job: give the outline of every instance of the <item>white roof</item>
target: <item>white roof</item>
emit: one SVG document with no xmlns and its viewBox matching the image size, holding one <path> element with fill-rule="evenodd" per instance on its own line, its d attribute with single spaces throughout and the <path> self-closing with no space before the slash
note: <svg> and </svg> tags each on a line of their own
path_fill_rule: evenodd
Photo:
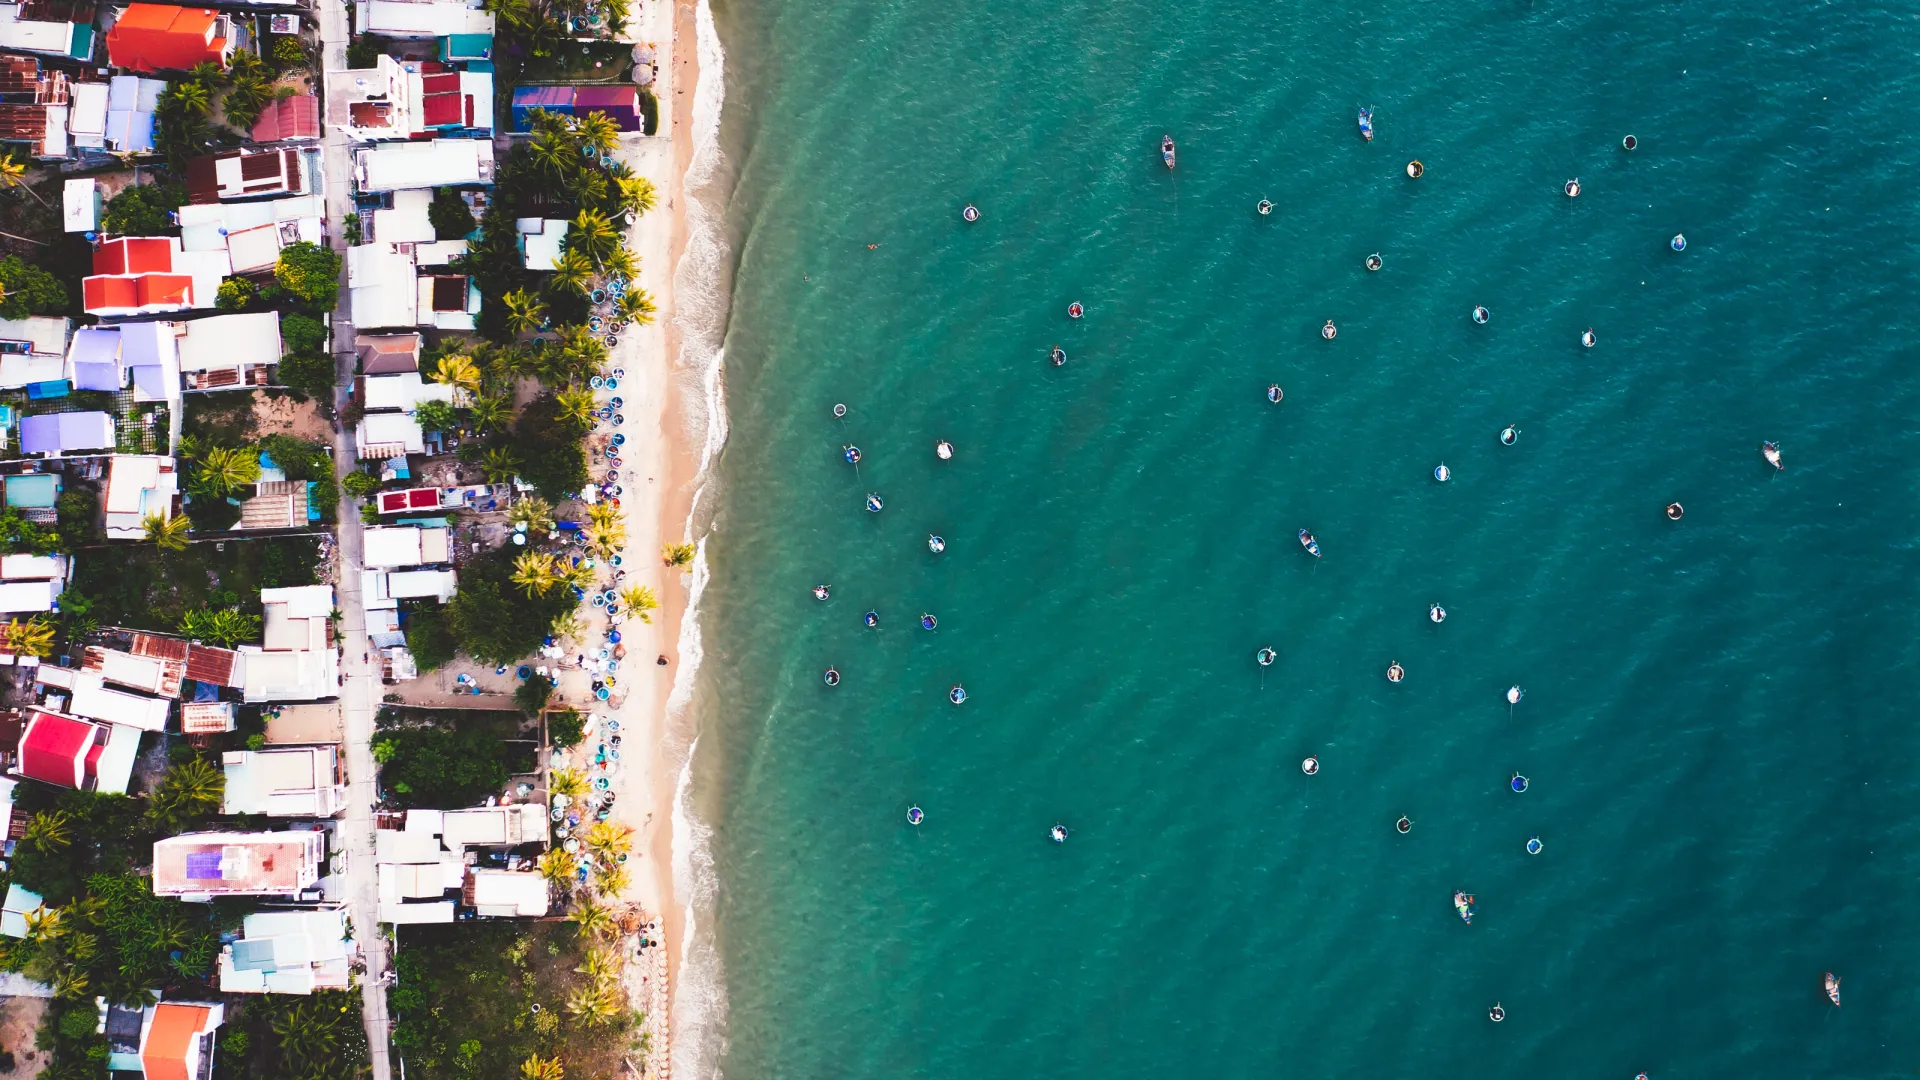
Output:
<svg viewBox="0 0 1920 1080">
<path fill-rule="evenodd" d="M 456 851 L 468 846 L 509 846 L 543 840 L 548 834 L 548 821 L 546 809 L 540 803 L 522 803 L 500 806 L 471 808 L 443 812 L 441 829 L 444 843 L 449 850 Z"/>
<path fill-rule="evenodd" d="M 467 253 L 469 245 L 467 240 L 461 239 L 417 244 L 414 252 L 416 264 L 421 267 L 442 266 Z"/>
<path fill-rule="evenodd" d="M 164 731 L 170 712 L 170 702 L 164 699 L 131 693 L 105 687 L 103 673 L 95 671 L 82 671 L 76 676 L 68 711 L 76 716 L 147 731 Z"/>
<path fill-rule="evenodd" d="M 397 571 L 387 574 L 387 596 L 393 600 L 422 598 L 432 598 L 443 603 L 451 599 L 457 590 L 457 579 L 454 569 L 439 570 L 423 570 Z"/>
<path fill-rule="evenodd" d="M 392 244 L 376 243 L 352 246 L 348 250 L 348 279 L 352 319 L 356 328 L 412 327 L 416 321 L 415 263 L 411 254 L 397 251 Z"/>
<path fill-rule="evenodd" d="M 226 781 L 222 814 L 254 813 L 285 817 L 331 817 L 344 806 L 345 788 L 337 782 L 337 748 L 332 746 L 275 748 L 259 751 L 228 751 L 222 757 Z"/>
<path fill-rule="evenodd" d="M 549 909 L 549 887 L 545 878 L 537 872 L 482 869 L 472 871 L 474 891 L 474 906 L 478 914 L 484 917 L 536 917 L 545 915 Z"/>
<path fill-rule="evenodd" d="M 171 458 L 157 455 L 116 455 L 111 458 L 105 504 L 106 533 L 110 539 L 144 539 L 145 518 L 150 514 L 171 519 L 173 497 L 177 493 L 179 476 Z"/>
<path fill-rule="evenodd" d="M 310 910 L 283 910 L 255 912 L 244 919 L 241 940 L 224 947 L 219 958 L 218 988 L 224 993 L 280 993 L 309 994 L 318 989 L 346 987 L 350 981 L 351 958 L 356 950 L 348 934 L 346 912 L 339 907 Z"/>
<path fill-rule="evenodd" d="M 222 315 L 184 322 L 179 342 L 179 364 L 182 371 L 200 371 L 244 365 L 271 365 L 279 362 L 282 350 L 278 312 L 264 312 Z"/>
<path fill-rule="evenodd" d="M 406 372 L 397 374 L 364 377 L 364 407 L 370 411 L 402 410 L 411 411 L 424 401 L 435 400 L 451 403 L 454 399 L 454 388 L 449 385 L 426 382 L 418 372 Z"/>
<path fill-rule="evenodd" d="M 73 331 L 71 319 L 51 316 L 30 316 L 22 319 L 0 319 L 0 340 L 28 342 L 33 354 L 43 355 L 57 354 L 64 358 Z"/>
<path fill-rule="evenodd" d="M 402 924 L 453 923 L 455 915 L 455 906 L 452 899 L 420 903 L 380 902 L 379 907 L 378 921 L 383 923 Z"/>
<path fill-rule="evenodd" d="M 140 730 L 115 723 L 107 725 L 108 738 L 96 763 L 96 791 L 105 794 L 126 794 L 140 743 Z"/>
<path fill-rule="evenodd" d="M 539 271 L 551 271 L 562 254 L 562 243 L 569 228 L 569 221 L 556 219 L 532 219 L 543 227 L 537 231 L 524 229 L 525 267 Z"/>
<path fill-rule="evenodd" d="M 410 414 L 399 412 L 365 414 L 357 428 L 356 439 L 362 459 L 373 460 L 424 452 L 424 437 L 419 424 Z"/>
<path fill-rule="evenodd" d="M 355 152 L 355 178 L 360 192 L 378 192 L 491 182 L 494 150 L 488 139 L 438 139 L 429 141 L 379 144 Z"/>
<path fill-rule="evenodd" d="M 370 568 L 382 568 L 416 566 L 422 563 L 422 534 L 425 530 L 417 526 L 370 527 L 363 532 L 363 564 Z"/>
<path fill-rule="evenodd" d="M 296 650 L 267 652 L 248 647 L 241 650 L 245 658 L 242 679 L 243 700 L 248 703 L 276 701 L 308 701 L 331 697 L 337 694 L 338 655 L 335 649 Z"/>
<path fill-rule="evenodd" d="M 69 98 L 70 104 L 69 127 L 77 146 L 103 148 L 111 92 L 107 82 L 74 82 L 69 84 Z"/>
<path fill-rule="evenodd" d="M 66 180 L 63 189 L 63 224 L 65 232 L 86 232 L 98 229 L 100 204 L 97 182 L 91 178 Z M 104 100 L 104 84 L 98 84 Z"/>
<path fill-rule="evenodd" d="M 68 58 L 72 47 L 73 23 L 20 19 L 21 6 L 12 4 L 0 5 L 0 48 L 39 53 Z"/>
<path fill-rule="evenodd" d="M 265 588 L 260 591 L 261 604 L 287 604 L 287 616 L 295 618 L 329 618 L 335 607 L 334 594 L 331 585 L 312 585 L 300 587 Z"/>
<path fill-rule="evenodd" d="M 360 0 L 356 26 L 364 32 L 401 37 L 441 37 L 459 34 L 494 34 L 495 22 L 492 14 L 460 2 L 423 3 L 406 0 Z"/>
<path fill-rule="evenodd" d="M 58 584 L 51 581 L 27 581 L 0 584 L 0 613 L 30 613 L 50 611 L 60 592 Z"/>
<path fill-rule="evenodd" d="M 429 208 L 433 200 L 433 191 L 424 188 L 396 191 L 393 196 L 394 208 L 374 210 L 372 236 L 382 243 L 431 242 L 435 241 L 435 232 L 429 217 Z"/>
<path fill-rule="evenodd" d="M 0 556 L 0 580 L 11 581 L 31 580 L 36 581 L 61 580 L 65 578 L 68 565 L 67 557 L 62 555 L 36 555 L 19 553 Z"/>
</svg>

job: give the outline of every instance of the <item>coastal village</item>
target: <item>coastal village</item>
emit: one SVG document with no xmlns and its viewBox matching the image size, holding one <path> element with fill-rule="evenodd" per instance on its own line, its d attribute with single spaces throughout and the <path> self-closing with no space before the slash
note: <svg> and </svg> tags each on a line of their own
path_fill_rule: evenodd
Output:
<svg viewBox="0 0 1920 1080">
<path fill-rule="evenodd" d="M 217 7 L 10 0 L 0 7 L 0 634 L 0 1073 L 18 1077 L 523 1077 L 529 1080 L 667 1075 L 668 959 L 645 835 L 665 797 L 647 779 L 650 733 L 671 672 L 662 594 L 680 590 L 694 549 L 662 540 L 646 457 L 663 408 L 669 200 L 673 6 L 644 0 L 365 0 L 342 4 L 230 3 Z"/>
</svg>

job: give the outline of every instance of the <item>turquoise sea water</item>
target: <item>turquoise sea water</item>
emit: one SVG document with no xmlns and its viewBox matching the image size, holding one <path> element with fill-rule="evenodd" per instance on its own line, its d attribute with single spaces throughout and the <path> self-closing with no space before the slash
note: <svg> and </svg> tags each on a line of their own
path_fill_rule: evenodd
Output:
<svg viewBox="0 0 1920 1080">
<path fill-rule="evenodd" d="M 725 1038 L 702 1043 L 703 1062 L 729 1078 L 1412 1076 L 1884 1077 L 1916 1073 L 1915 594 L 1920 375 L 1915 369 L 1916 10 L 1827 4 L 1212 4 L 725 3 L 714 11 L 726 52 L 725 217 L 734 265 L 725 351 L 730 440 L 719 464 L 692 809 L 707 824 L 719 891 L 701 923 L 724 963 Z M 1479 898 L 1471 927 L 1451 910 L 1456 887 Z M 1820 994 L 1825 970 L 1844 977 L 1842 1011 Z M 1359 139 L 1354 107 L 1372 104 L 1379 137 Z M 1156 155 L 1162 131 L 1180 140 L 1175 174 Z M 1777 476 L 1758 455 L 1778 439 L 1789 467 Z M 1326 549 L 1316 563 L 1294 541 L 1306 525 Z"/>
</svg>

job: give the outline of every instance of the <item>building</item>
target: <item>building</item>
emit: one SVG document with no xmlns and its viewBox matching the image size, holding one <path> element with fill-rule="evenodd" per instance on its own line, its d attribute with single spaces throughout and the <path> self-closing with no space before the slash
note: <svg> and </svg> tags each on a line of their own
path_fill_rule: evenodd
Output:
<svg viewBox="0 0 1920 1080">
<path fill-rule="evenodd" d="M 382 54 L 371 68 L 338 71 L 327 73 L 328 113 L 332 124 L 354 141 L 410 139 L 427 132 L 488 134 L 493 128 L 493 81 L 490 72 L 422 71 L 419 62 L 402 62 Z"/>
<path fill-rule="evenodd" d="M 325 245 L 324 202 L 316 193 L 278 198 L 268 201 L 203 203 L 183 205 L 177 213 L 182 226 L 181 246 L 186 254 L 209 259 L 222 257 L 232 274 L 265 278 L 274 268 L 282 249 L 299 240 Z"/>
<path fill-rule="evenodd" d="M 63 186 L 63 231 L 70 233 L 82 233 L 98 230 L 103 201 L 98 182 L 92 178 L 67 179 Z M 99 86 L 102 93 L 101 102 L 102 107 L 101 118 L 104 132 L 105 84 L 83 84 Z"/>
<path fill-rule="evenodd" d="M 226 780 L 222 814 L 262 814 L 272 817 L 322 818 L 336 816 L 345 806 L 346 790 L 339 751 L 335 745 L 224 752 L 222 759 Z"/>
<path fill-rule="evenodd" d="M 410 188 L 492 184 L 494 161 L 492 141 L 485 139 L 435 139 L 428 141 L 380 144 L 356 150 L 354 156 L 355 181 L 358 191 L 364 194 L 394 191 Z"/>
<path fill-rule="evenodd" d="M 467 276 L 450 273 L 447 265 L 467 251 L 466 240 L 426 243 L 373 242 L 348 248 L 349 303 L 356 327 L 387 328 L 420 326 L 448 330 L 472 330 L 481 305 L 480 292 Z"/>
<path fill-rule="evenodd" d="M 57 611 L 60 597 L 70 576 L 71 565 L 69 557 L 61 555 L 40 556 L 22 553 L 0 556 L 0 615 L 11 617 Z"/>
<path fill-rule="evenodd" d="M 154 134 L 155 114 L 160 96 L 166 88 L 166 81 L 128 76 L 115 76 L 109 80 L 108 108 L 104 138 L 108 147 L 116 151 L 135 153 L 150 153 L 155 149 Z"/>
<path fill-rule="evenodd" d="M 162 320 L 107 327 L 83 327 L 74 334 L 63 373 L 74 389 L 118 392 L 133 383 L 136 401 L 165 401 L 177 396 L 179 367 L 176 324 Z"/>
<path fill-rule="evenodd" d="M 82 670 L 99 673 L 105 681 L 145 693 L 168 698 L 177 698 L 181 690 L 186 668 L 184 659 L 140 655 L 100 646 L 86 646 L 82 654 Z"/>
<path fill-rule="evenodd" d="M 358 950 L 349 933 L 345 909 L 336 906 L 309 910 L 269 910 L 252 913 L 243 920 L 241 938 L 223 947 L 217 962 L 217 985 L 222 993 L 275 993 L 308 995 L 320 990 L 349 988 L 352 963 Z"/>
<path fill-rule="evenodd" d="M 390 569 L 447 563 L 451 556 L 450 530 L 441 528 L 430 529 L 417 526 L 384 526 L 367 528 L 363 534 L 363 565 L 370 569 Z"/>
<path fill-rule="evenodd" d="M 70 456 L 88 456 L 111 450 L 116 444 L 113 418 L 105 412 L 90 411 L 45 414 L 23 417 L 20 428 L 21 451 L 26 454 L 37 454 L 50 458 Z"/>
<path fill-rule="evenodd" d="M 637 88 L 633 85 L 567 85 L 551 86 L 523 85 L 515 87 L 510 104 L 513 132 L 523 133 L 531 130 L 532 114 L 537 110 L 560 116 L 581 117 L 597 112 L 607 117 L 622 132 L 638 132 L 644 130 L 644 119 Z"/>
<path fill-rule="evenodd" d="M 304 528 L 320 518 L 318 508 L 312 505 L 313 482 L 287 481 L 264 481 L 255 485 L 253 494 L 241 502 L 239 520 L 233 528 L 237 530 L 263 530 Z"/>
<path fill-rule="evenodd" d="M 264 610 L 262 647 L 242 646 L 236 672 L 242 681 L 242 697 L 245 702 L 309 701 L 336 696 L 338 685 L 338 654 L 330 639 L 330 619 L 336 603 L 331 585 L 309 586 L 260 590 Z"/>
<path fill-rule="evenodd" d="M 54 381 L 64 377 L 65 358 L 73 333 L 72 321 L 63 317 L 31 316 L 22 319 L 0 320 L 0 389 L 20 389 L 35 383 Z"/>
<path fill-rule="evenodd" d="M 233 702 L 187 702 L 181 706 L 182 733 L 188 736 L 219 734 L 236 730 L 236 710 Z"/>
<path fill-rule="evenodd" d="M 57 523 L 57 500 L 63 489 L 62 473 L 56 472 L 14 474 L 5 478 L 4 489 L 4 505 L 18 511 L 24 518 L 37 524 L 50 525 Z"/>
<path fill-rule="evenodd" d="M 522 240 L 526 268 L 543 272 L 554 270 L 562 254 L 564 241 L 571 223 L 563 219 L 526 218 L 516 220 L 516 230 Z"/>
<path fill-rule="evenodd" d="M 75 149 L 104 151 L 110 103 L 110 85 L 106 82 L 74 82 L 69 87 L 68 125 L 69 141 Z M 71 228 L 70 221 L 66 231 L 83 231 Z M 69 189 L 75 181 L 68 181 Z"/>
<path fill-rule="evenodd" d="M 99 1033 L 106 1035 L 106 1068 L 111 1071 L 140 1074 L 150 1080 L 208 1080 L 212 1073 L 216 1029 L 224 1022 L 224 1005 L 164 1001 L 140 1011 L 108 1003 L 101 997 Z"/>
<path fill-rule="evenodd" d="M 273 896 L 295 901 L 319 882 L 324 864 L 325 834 L 317 829 L 276 832 L 201 832 L 168 837 L 153 844 L 153 892 L 157 895 L 204 902 L 216 896 Z"/>
<path fill-rule="evenodd" d="M 550 908 L 550 885 L 539 872 L 473 868 L 468 871 L 463 886 L 463 903 L 475 910 L 476 915 L 483 918 L 539 917 L 547 914 Z"/>
<path fill-rule="evenodd" d="M 227 200 L 256 200 L 314 193 L 314 184 L 306 156 L 301 150 L 289 148 L 262 150 L 232 150 L 190 159 L 186 166 L 186 186 L 189 203 L 209 204 Z"/>
<path fill-rule="evenodd" d="M 357 334 L 355 340 L 355 347 L 362 373 L 371 376 L 418 371 L 423 339 L 418 333 L 387 335 Z"/>
<path fill-rule="evenodd" d="M 495 17 L 483 9 L 481 3 L 468 3 L 463 0 L 428 0 L 424 3 L 413 0 L 354 0 L 354 27 L 360 31 L 387 37 L 409 39 L 428 39 L 459 35 L 494 35 Z"/>
<path fill-rule="evenodd" d="M 171 713 L 171 700 L 131 693 L 108 687 L 103 671 L 83 669 L 75 675 L 67 710 L 78 717 L 142 731 L 164 731 Z"/>
<path fill-rule="evenodd" d="M 321 128 L 319 99 L 311 94 L 301 94 L 276 100 L 265 106 L 251 131 L 252 140 L 257 143 L 267 143 L 283 141 L 311 141 L 319 139 Z"/>
<path fill-rule="evenodd" d="M 140 738 L 140 731 L 117 725 L 101 724 L 41 709 L 32 709 L 21 736 L 18 758 L 12 773 L 56 786 L 96 791 L 103 794 L 126 794 Z"/>
<path fill-rule="evenodd" d="M 83 307 L 90 314 L 101 316 L 127 316 L 214 307 L 220 281 L 232 271 L 225 250 L 185 252 L 179 237 L 119 238 L 101 243 L 94 251 L 93 264 L 94 274 L 82 279 Z"/>
<path fill-rule="evenodd" d="M 66 60 L 91 61 L 94 50 L 94 4 L 77 0 L 24 0 L 19 3 L 0 4 L 0 49 L 37 54 Z"/>
<path fill-rule="evenodd" d="M 122 10 L 105 38 L 112 65 L 145 73 L 173 70 L 185 71 L 202 62 L 213 62 L 224 70 L 230 62 L 238 38 L 233 20 L 213 9 L 179 7 L 135 2 Z"/>
<path fill-rule="evenodd" d="M 147 518 L 157 517 L 164 521 L 170 520 L 176 511 L 179 492 L 179 476 L 174 458 L 156 455 L 115 454 L 110 461 L 104 503 L 106 536 L 111 540 L 144 540 Z"/>
<path fill-rule="evenodd" d="M 544 806 L 528 803 L 454 811 L 409 810 L 399 828 L 376 829 L 376 856 L 381 921 L 390 923 L 453 922 L 455 905 L 443 895 L 451 889 L 462 889 L 462 901 L 484 916 L 539 916 L 548 911 L 548 890 L 543 877 L 518 868 L 477 870 L 479 854 L 469 848 L 505 848 L 545 842 L 549 831 Z M 476 875 L 483 875 L 478 894 L 474 891 Z M 536 898 L 528 877 L 539 881 Z"/>
<path fill-rule="evenodd" d="M 270 385 L 272 369 L 279 363 L 283 351 L 279 313 L 271 311 L 214 316 L 180 324 L 178 339 L 178 363 L 186 391 L 241 389 Z"/>
<path fill-rule="evenodd" d="M 27 144 L 29 154 L 40 159 L 64 159 L 69 153 L 68 127 L 70 114 L 69 82 L 65 73 L 57 70 L 42 71 L 38 60 L 31 57 L 0 55 L 0 142 Z"/>
</svg>

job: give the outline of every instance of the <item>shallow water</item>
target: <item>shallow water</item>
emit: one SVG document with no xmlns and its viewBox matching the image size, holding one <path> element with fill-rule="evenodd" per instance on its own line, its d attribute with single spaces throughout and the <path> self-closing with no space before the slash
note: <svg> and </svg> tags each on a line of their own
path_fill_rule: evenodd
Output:
<svg viewBox="0 0 1920 1080">
<path fill-rule="evenodd" d="M 731 437 L 720 463 L 692 801 L 712 833 L 727 1029 L 710 1062 L 728 1077 L 1601 1076 L 1883 1076 L 1917 1069 L 1912 979 L 1913 726 L 1916 380 L 1908 327 L 1920 269 L 1911 204 L 1914 12 L 1815 5 L 1732 11 L 1704 4 L 1335 6 L 1078 4 L 1049 9 L 858 0 L 834 5 L 722 4 L 734 294 L 725 345 Z M 1821 997 L 1823 970 L 1844 976 L 1844 1011 Z M 1470 928 L 1450 908 L 1456 887 L 1479 898 Z M 1163 130 L 1180 140 L 1172 175 L 1154 151 Z M 1373 144 L 1354 131 L 1359 104 L 1376 106 Z M 1761 462 L 1760 440 L 1780 440 L 1788 471 Z M 1326 551 L 1314 562 L 1293 539 L 1305 525 Z"/>
</svg>

